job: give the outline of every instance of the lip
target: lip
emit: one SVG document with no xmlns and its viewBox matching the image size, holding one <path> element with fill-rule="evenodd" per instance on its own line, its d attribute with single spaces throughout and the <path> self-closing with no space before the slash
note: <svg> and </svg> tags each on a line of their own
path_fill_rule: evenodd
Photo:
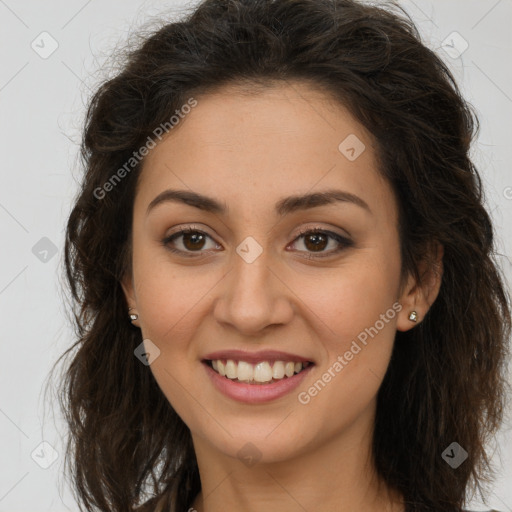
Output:
<svg viewBox="0 0 512 512">
<path fill-rule="evenodd" d="M 299 373 L 295 374 L 291 377 L 286 377 L 276 382 L 268 384 L 254 384 L 240 383 L 222 376 L 210 367 L 207 363 L 203 361 L 203 366 L 216 389 L 231 399 L 248 404 L 256 404 L 269 402 L 282 397 L 292 392 L 304 379 L 309 373 L 314 366 L 314 364 L 309 365 Z M 306 361 L 302 357 L 294 361 Z M 219 358 L 214 357 L 218 359 L 223 359 L 224 357 Z M 239 358 L 246 361 L 248 359 Z M 217 356 L 217 352 L 213 355 Z"/>
<path fill-rule="evenodd" d="M 255 352 L 249 352 L 241 350 L 224 350 L 210 353 L 203 357 L 203 360 L 227 360 L 244 361 L 251 364 L 255 364 L 264 361 L 273 362 L 277 361 L 292 362 L 309 362 L 314 363 L 314 361 L 295 354 L 279 351 L 271 350 L 267 350 Z"/>
</svg>

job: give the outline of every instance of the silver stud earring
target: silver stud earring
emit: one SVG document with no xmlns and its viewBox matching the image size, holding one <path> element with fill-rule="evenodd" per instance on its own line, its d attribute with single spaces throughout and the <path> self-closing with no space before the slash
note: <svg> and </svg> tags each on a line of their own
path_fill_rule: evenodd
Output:
<svg viewBox="0 0 512 512">
<path fill-rule="evenodd" d="M 418 316 L 417 312 L 415 311 L 411 311 L 408 318 L 413 322 L 417 322 Z"/>
<path fill-rule="evenodd" d="M 130 314 L 129 312 L 135 308 L 130 308 L 128 311 L 131 322 L 132 322 L 138 319 L 138 315 L 136 314 Z"/>
</svg>

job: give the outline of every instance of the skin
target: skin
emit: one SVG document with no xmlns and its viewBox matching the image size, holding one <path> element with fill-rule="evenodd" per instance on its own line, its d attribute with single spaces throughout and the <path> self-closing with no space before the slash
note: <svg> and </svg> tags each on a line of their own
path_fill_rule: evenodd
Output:
<svg viewBox="0 0 512 512">
<path fill-rule="evenodd" d="M 199 512 L 219 512 L 228 510 L 293 512 L 404 511 L 400 495 L 378 479 L 371 460 L 371 445 L 377 394 L 390 360 L 395 333 L 418 325 L 439 293 L 442 251 L 438 251 L 436 273 L 425 267 L 425 280 L 419 284 L 411 277 L 401 284 L 397 204 L 391 187 L 378 173 L 372 137 L 341 105 L 307 84 L 296 82 L 277 85 L 255 95 L 240 94 L 234 86 L 197 98 L 199 104 L 146 157 L 135 200 L 133 219 L 133 271 L 122 281 L 128 304 L 139 316 L 135 324 L 161 351 L 150 367 L 165 396 L 190 429 L 198 461 L 203 490 L 191 505 Z M 271 349 L 295 353 L 315 362 L 315 366 L 297 390 L 268 404 L 246 405 L 227 398 L 213 387 L 200 360 L 209 352 L 226 349 L 258 350 Z M 310 388 L 365 329 L 375 324 L 397 302 L 403 307 L 306 406 L 298 402 L 297 394 Z M 363 198 L 371 212 L 351 202 L 337 202 L 280 216 L 273 211 L 276 201 L 291 195 L 323 191 L 335 187 Z M 146 214 L 149 203 L 165 189 L 185 189 L 209 196 L 229 206 L 228 214 L 215 214 L 178 202 L 163 202 Z M 328 257 L 319 257 L 308 237 L 297 238 L 302 228 L 322 228 L 349 238 L 354 244 L 345 248 L 329 237 L 321 249 Z M 161 242 L 168 235 L 191 224 L 208 235 L 201 246 L 179 237 L 169 245 L 200 257 L 173 254 Z M 236 247 L 249 235 L 261 245 L 262 254 L 250 264 L 237 254 Z M 352 162 L 337 147 L 350 134 L 355 134 L 367 148 Z M 250 441 L 262 456 L 255 465 L 247 467 L 236 453 Z M 407 318 L 413 309 L 419 314 L 417 324 Z"/>
</svg>

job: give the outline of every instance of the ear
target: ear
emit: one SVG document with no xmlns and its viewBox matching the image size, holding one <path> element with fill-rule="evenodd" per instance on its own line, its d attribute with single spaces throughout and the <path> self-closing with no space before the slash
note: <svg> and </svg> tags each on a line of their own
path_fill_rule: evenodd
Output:
<svg viewBox="0 0 512 512">
<path fill-rule="evenodd" d="M 133 282 L 133 277 L 131 273 L 125 273 L 121 281 L 121 286 L 123 290 L 128 306 L 127 311 L 127 320 L 130 321 L 129 315 L 134 314 L 138 315 L 136 298 L 135 297 Z M 131 321 L 132 325 L 136 326 L 140 328 L 140 324 L 138 319 Z M 131 310 L 128 313 L 128 308 Z"/>
<path fill-rule="evenodd" d="M 407 282 L 399 299 L 402 309 L 399 313 L 397 319 L 397 330 L 402 331 L 407 331 L 422 321 L 437 297 L 441 286 L 443 271 L 443 262 L 444 248 L 441 243 L 436 242 L 430 246 L 424 259 L 419 263 L 418 267 L 420 278 L 419 282 L 411 273 L 408 277 Z M 409 319 L 409 316 L 412 311 L 417 311 L 417 321 L 415 322 Z"/>
</svg>

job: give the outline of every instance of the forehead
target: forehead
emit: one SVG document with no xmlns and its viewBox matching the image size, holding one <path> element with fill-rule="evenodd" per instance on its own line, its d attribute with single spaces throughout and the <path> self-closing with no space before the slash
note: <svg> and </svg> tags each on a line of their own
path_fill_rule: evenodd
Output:
<svg viewBox="0 0 512 512">
<path fill-rule="evenodd" d="M 195 97 L 197 103 L 145 158 L 139 184 L 140 200 L 147 204 L 159 193 L 167 188 L 188 188 L 197 192 L 225 198 L 227 202 L 235 202 L 253 197 L 263 203 L 294 193 L 301 193 L 318 188 L 344 187 L 350 192 L 368 198 L 367 202 L 390 201 L 390 188 L 378 172 L 373 137 L 344 107 L 325 92 L 300 82 L 288 82 L 255 91 L 233 86 L 223 88 L 214 93 Z"/>
<path fill-rule="evenodd" d="M 291 159 L 294 155 L 286 149 L 285 144 L 294 144 L 306 139 L 311 143 L 301 148 L 293 147 L 299 159 L 301 153 L 328 153 L 339 157 L 338 145 L 347 135 L 356 134 L 370 142 L 371 136 L 349 113 L 342 105 L 326 92 L 304 82 L 279 82 L 264 88 L 250 89 L 246 86 L 229 85 L 213 93 L 196 97 L 197 105 L 188 114 L 181 116 L 181 120 L 167 135 L 167 139 L 174 139 L 174 146 L 185 143 L 206 151 L 212 145 L 227 152 L 242 148 L 245 153 L 257 153 L 261 159 L 266 152 L 261 152 L 262 146 L 274 149 L 279 145 L 283 158 Z M 152 160 L 159 157 L 164 143 L 156 151 L 152 151 L 146 160 Z"/>
</svg>

